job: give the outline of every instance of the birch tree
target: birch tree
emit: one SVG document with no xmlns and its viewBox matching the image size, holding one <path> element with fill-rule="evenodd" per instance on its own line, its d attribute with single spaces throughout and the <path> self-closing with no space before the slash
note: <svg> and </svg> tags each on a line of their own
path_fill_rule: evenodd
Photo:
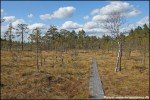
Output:
<svg viewBox="0 0 150 100">
<path fill-rule="evenodd" d="M 106 29 L 116 38 L 118 46 L 117 56 L 116 63 L 115 71 L 118 72 L 116 71 L 121 71 L 121 67 L 122 53 L 122 40 L 121 35 L 124 34 L 120 32 L 122 31 L 120 31 L 122 26 L 123 26 L 124 22 L 124 18 L 121 14 L 121 12 L 114 12 L 116 11 L 112 12 L 111 15 L 110 13 L 104 22 L 103 25 L 104 28 Z"/>
</svg>

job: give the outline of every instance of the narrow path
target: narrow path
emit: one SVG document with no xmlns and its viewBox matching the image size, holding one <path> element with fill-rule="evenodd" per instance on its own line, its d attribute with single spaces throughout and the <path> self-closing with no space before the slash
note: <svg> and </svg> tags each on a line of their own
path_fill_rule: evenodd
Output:
<svg viewBox="0 0 150 100">
<path fill-rule="evenodd" d="M 90 93 L 92 99 L 104 99 L 104 94 L 101 81 L 99 75 L 97 67 L 97 63 L 95 58 L 93 58 L 92 60 L 91 71 L 90 75 L 91 73 L 89 87 L 90 91 L 91 95 Z"/>
</svg>

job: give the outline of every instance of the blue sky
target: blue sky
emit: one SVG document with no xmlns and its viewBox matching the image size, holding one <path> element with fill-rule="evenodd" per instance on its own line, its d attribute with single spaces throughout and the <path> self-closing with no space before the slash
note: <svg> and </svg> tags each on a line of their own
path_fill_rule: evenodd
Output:
<svg viewBox="0 0 150 100">
<path fill-rule="evenodd" d="M 111 6 L 109 8 L 113 7 L 114 4 L 109 1 L 2 1 L 1 4 L 1 18 L 7 17 L 10 16 L 15 16 L 15 19 L 23 19 L 24 21 L 25 22 L 31 24 L 29 25 L 36 23 L 41 23 L 48 26 L 51 25 L 55 25 L 60 27 L 64 25 L 65 29 L 66 27 L 67 29 L 67 24 L 69 24 L 68 26 L 74 24 L 74 26 L 81 26 L 82 28 L 84 27 L 86 23 L 93 21 L 94 16 L 98 15 L 98 13 L 94 14 L 96 15 L 91 15 L 91 12 L 96 9 L 97 9 L 101 10 L 103 6 L 103 8 L 107 8 L 107 6 Z M 121 3 L 127 3 L 126 5 L 130 7 L 132 8 L 130 9 L 136 10 L 136 13 L 132 16 L 127 18 L 127 23 L 129 24 L 133 24 L 130 26 L 136 26 L 135 24 L 137 23 L 144 18 L 149 16 L 149 2 L 147 1 L 126 1 L 124 2 L 119 2 L 118 5 L 119 7 L 119 4 L 123 5 L 125 5 Z M 44 20 L 41 19 L 40 16 L 41 15 L 49 14 L 51 17 L 53 12 L 57 12 L 60 7 L 72 7 L 76 10 L 72 10 L 72 11 L 69 17 L 57 18 L 57 17 L 60 17 L 56 15 L 56 17 L 48 19 Z M 28 15 L 31 14 L 33 15 L 32 19 L 31 16 L 29 19 Z M 7 22 L 6 22 L 1 25 L 6 25 L 9 23 Z M 88 33 L 88 25 L 91 25 L 89 24 L 88 24 L 86 29 Z M 86 19 L 83 18 L 86 16 L 90 17 Z M 64 23 L 68 21 L 72 21 L 65 24 Z M 101 34 L 100 30 L 99 32 L 95 34 Z M 96 27 L 92 27 L 96 29 L 92 29 L 94 30 L 97 30 Z M 87 34 L 91 34 L 89 33 L 92 32 L 92 30 L 90 27 L 91 31 Z M 73 28 L 76 29 L 80 27 L 78 27 Z M 107 9 L 108 11 L 109 13 L 109 9 Z M 118 8 L 121 9 L 121 8 L 122 7 Z M 129 8 L 124 8 L 127 9 Z M 143 23 L 145 22 L 140 22 Z"/>
<path fill-rule="evenodd" d="M 1 7 L 2 8 L 7 12 L 7 15 L 14 15 L 19 18 L 22 18 L 28 20 L 27 15 L 30 13 L 35 14 L 33 15 L 37 18 L 32 19 L 34 23 L 35 22 L 43 22 L 47 24 L 53 24 L 60 25 L 64 22 L 68 20 L 77 21 L 75 22 L 84 23 L 83 16 L 88 15 L 94 9 L 98 7 L 104 6 L 105 5 L 109 3 L 107 2 L 93 2 L 87 1 L 89 2 L 82 2 L 70 1 L 63 2 L 65 1 L 36 1 L 38 2 L 30 1 L 19 1 L 21 2 L 15 1 L 10 1 L 6 2 L 2 2 Z M 56 10 L 61 7 L 65 7 L 67 6 L 72 6 L 76 8 L 76 12 L 73 14 L 75 15 L 70 18 L 62 19 L 57 19 L 46 21 L 44 21 L 40 20 L 39 15 L 47 13 L 51 13 L 55 10 Z"/>
</svg>

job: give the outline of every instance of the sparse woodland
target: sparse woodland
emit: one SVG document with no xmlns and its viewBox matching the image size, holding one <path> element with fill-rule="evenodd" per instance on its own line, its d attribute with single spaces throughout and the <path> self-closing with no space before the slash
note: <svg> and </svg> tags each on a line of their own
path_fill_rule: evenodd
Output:
<svg viewBox="0 0 150 100">
<path fill-rule="evenodd" d="M 18 26 L 20 29 L 24 27 L 26 27 L 20 32 L 16 32 L 16 34 L 10 31 L 13 29 L 12 26 L 9 26 L 8 30 L 5 34 L 4 38 L 1 38 L 1 50 L 4 51 L 16 51 L 21 52 L 26 51 L 30 52 L 31 51 L 36 52 L 40 56 L 42 57 L 42 52 L 51 51 L 55 51 L 60 53 L 59 56 L 59 58 L 63 60 L 61 53 L 71 50 L 72 52 L 71 57 L 72 55 L 72 59 L 75 59 L 77 55 L 77 50 L 89 51 L 92 50 L 101 51 L 105 54 L 106 53 L 113 52 L 117 52 L 117 38 L 112 37 L 107 35 L 103 35 L 102 37 L 90 36 L 86 35 L 85 31 L 84 30 L 80 30 L 77 34 L 74 30 L 70 31 L 63 29 L 59 31 L 56 30 L 58 29 L 54 26 L 50 26 L 46 33 L 43 33 L 44 35 L 42 36 L 42 29 L 38 28 L 34 29 L 28 38 L 28 42 L 24 42 L 23 37 L 24 39 L 23 34 L 28 34 L 23 32 L 23 30 L 27 29 L 27 25 L 21 24 L 25 26 L 18 25 Z M 131 54 L 133 51 L 137 51 L 142 55 L 143 59 L 141 59 L 144 67 L 145 65 L 145 57 L 148 55 L 149 51 L 149 28 L 145 23 L 145 25 L 141 27 L 139 26 L 133 30 L 133 29 L 126 35 L 121 34 L 119 37 L 120 38 L 121 38 L 123 43 L 122 46 L 123 52 L 123 56 L 129 57 L 127 58 L 130 59 Z M 16 37 L 20 36 L 22 40 L 20 41 L 16 41 L 12 39 L 16 36 Z M 45 58 L 40 58 L 42 59 L 41 62 Z M 20 33 L 19 35 L 17 34 Z"/>
<path fill-rule="evenodd" d="M 107 96 L 127 96 L 125 95 L 132 96 L 130 95 L 139 96 L 149 96 L 149 91 L 148 89 L 149 85 L 149 34 L 149 28 L 146 24 L 130 30 L 127 34 L 121 34 L 116 37 L 112 36 L 104 35 L 101 37 L 92 36 L 88 36 L 83 29 L 78 32 L 65 30 L 65 29 L 58 30 L 55 26 L 51 25 L 46 32 L 43 32 L 41 28 L 36 28 L 30 32 L 29 32 L 26 24 L 19 24 L 17 29 L 13 28 L 10 22 L 9 29 L 5 33 L 4 37 L 1 38 L 1 73 L 2 77 L 1 82 L 1 91 L 2 93 L 1 98 L 7 98 L 11 99 L 20 98 L 81 98 L 88 98 L 89 95 L 88 90 L 89 73 L 91 61 L 92 56 L 96 58 L 99 66 L 100 75 L 104 85 L 104 89 Z M 118 51 L 118 38 L 121 39 L 122 52 L 121 53 L 122 58 L 120 61 L 120 69 L 117 71 L 114 70 L 116 65 L 116 59 Z M 16 36 L 21 38 L 20 42 L 15 40 Z M 28 38 L 24 37 L 24 34 L 29 34 L 30 36 Z M 136 87 L 140 87 L 141 88 L 137 90 Z M 12 30 L 17 30 L 13 33 Z M 26 39 L 27 41 L 23 41 Z"/>
</svg>

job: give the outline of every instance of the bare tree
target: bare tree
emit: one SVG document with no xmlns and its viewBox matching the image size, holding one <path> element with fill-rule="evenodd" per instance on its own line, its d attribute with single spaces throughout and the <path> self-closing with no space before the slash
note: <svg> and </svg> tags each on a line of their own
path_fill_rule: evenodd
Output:
<svg viewBox="0 0 150 100">
<path fill-rule="evenodd" d="M 16 29 L 20 32 L 16 32 L 20 35 L 21 35 L 22 41 L 21 40 L 22 52 L 24 49 L 23 43 L 25 42 L 23 42 L 24 40 L 24 33 L 25 33 L 29 32 L 27 31 L 28 27 L 27 29 L 27 24 L 18 24 L 18 28 L 20 29 Z"/>
<path fill-rule="evenodd" d="M 122 37 L 121 36 L 123 33 L 122 34 L 120 30 L 123 25 L 125 21 L 124 22 L 124 18 L 121 14 L 121 12 L 114 12 L 116 11 L 112 12 L 111 15 L 110 13 L 104 22 L 103 25 L 103 27 L 109 31 L 117 40 L 118 46 L 118 51 L 117 55 L 116 66 L 115 71 L 118 72 L 116 71 L 121 71 L 121 66 L 122 52 Z"/>
</svg>

